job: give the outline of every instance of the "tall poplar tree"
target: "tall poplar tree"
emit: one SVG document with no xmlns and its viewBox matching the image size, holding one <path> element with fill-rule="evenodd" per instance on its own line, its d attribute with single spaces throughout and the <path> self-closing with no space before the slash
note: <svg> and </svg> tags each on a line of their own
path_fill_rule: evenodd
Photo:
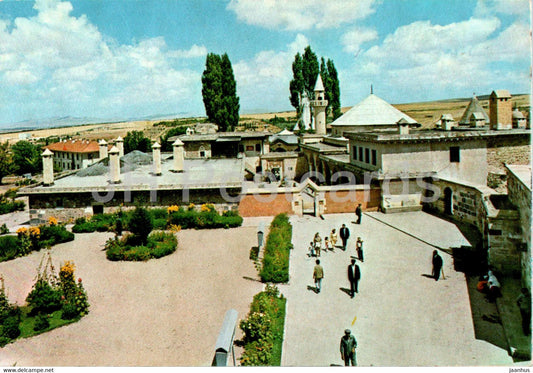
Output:
<svg viewBox="0 0 533 373">
<path fill-rule="evenodd" d="M 290 101 L 292 106 L 296 109 L 299 115 L 300 107 L 300 96 L 303 92 L 304 86 L 304 80 L 302 71 L 302 67 L 303 63 L 300 53 L 297 53 L 294 61 L 292 65 L 293 78 L 290 82 L 289 86 L 290 92 Z"/>
<path fill-rule="evenodd" d="M 236 93 L 236 83 L 231 63 L 227 54 L 219 55 L 213 53 L 209 53 L 206 58 L 206 67 L 202 76 L 202 94 L 207 117 L 212 122 L 218 125 L 220 131 L 232 131 L 238 123 L 239 117 L 239 99 Z"/>
<path fill-rule="evenodd" d="M 328 59 L 327 64 L 328 80 L 328 84 L 325 88 L 329 94 L 328 98 L 329 102 L 328 106 L 331 112 L 334 121 L 335 120 L 342 115 L 341 109 L 340 96 L 340 89 L 338 75 L 337 71 L 334 64 L 332 60 Z"/>
</svg>

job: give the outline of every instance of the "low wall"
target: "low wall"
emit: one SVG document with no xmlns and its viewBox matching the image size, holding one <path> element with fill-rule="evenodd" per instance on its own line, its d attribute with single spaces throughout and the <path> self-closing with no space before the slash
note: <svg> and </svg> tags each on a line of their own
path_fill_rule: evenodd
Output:
<svg viewBox="0 0 533 373">
<path fill-rule="evenodd" d="M 285 213 L 292 214 L 292 200 L 293 198 L 292 193 L 277 193 L 273 194 L 269 193 L 258 193 L 254 194 L 249 194 L 243 195 L 240 201 L 238 209 L 240 215 L 244 217 L 265 216 L 274 216 L 280 213 Z"/>
<path fill-rule="evenodd" d="M 325 214 L 340 213 L 354 213 L 357 204 L 361 203 L 363 211 L 377 211 L 379 206 L 381 195 L 381 189 L 368 189 L 364 190 L 360 189 L 361 190 L 347 190 L 325 191 Z"/>
</svg>

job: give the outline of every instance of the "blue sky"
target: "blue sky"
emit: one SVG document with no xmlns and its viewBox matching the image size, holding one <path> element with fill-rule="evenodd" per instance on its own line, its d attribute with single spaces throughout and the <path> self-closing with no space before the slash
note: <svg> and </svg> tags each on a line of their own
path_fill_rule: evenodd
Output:
<svg viewBox="0 0 533 373">
<path fill-rule="evenodd" d="M 290 110 L 288 85 L 292 77 L 291 66 L 295 54 L 309 45 L 317 54 L 333 60 L 340 76 L 342 106 L 352 106 L 368 95 L 372 83 L 377 95 L 392 103 L 423 101 L 488 94 L 494 89 L 509 89 L 513 94 L 530 92 L 530 13 L 528 0 L 190 0 L 0 0 L 0 124 L 5 126 L 19 121 L 65 116 L 116 119 L 138 118 L 162 114 L 205 115 L 201 94 L 201 78 L 207 52 L 228 53 L 234 69 L 242 113 Z"/>
</svg>

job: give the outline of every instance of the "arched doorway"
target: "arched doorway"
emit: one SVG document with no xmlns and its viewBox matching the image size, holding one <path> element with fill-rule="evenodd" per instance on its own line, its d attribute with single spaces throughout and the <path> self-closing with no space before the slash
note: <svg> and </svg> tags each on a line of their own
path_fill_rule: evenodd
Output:
<svg viewBox="0 0 533 373">
<path fill-rule="evenodd" d="M 453 215 L 453 192 L 451 188 L 447 187 L 444 190 L 444 202 L 445 206 L 444 207 L 444 211 L 446 214 Z"/>
</svg>

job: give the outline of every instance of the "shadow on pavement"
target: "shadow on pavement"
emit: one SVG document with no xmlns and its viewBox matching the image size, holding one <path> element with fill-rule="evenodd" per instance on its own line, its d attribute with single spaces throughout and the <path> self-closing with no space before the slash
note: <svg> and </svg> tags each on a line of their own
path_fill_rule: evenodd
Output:
<svg viewBox="0 0 533 373">
<path fill-rule="evenodd" d="M 312 291 L 315 293 L 318 293 L 318 289 L 315 287 L 308 285 L 307 288 L 307 290 Z"/>
<path fill-rule="evenodd" d="M 340 287 L 339 289 L 343 292 L 350 296 L 351 296 L 351 290 L 346 288 Z"/>
</svg>

